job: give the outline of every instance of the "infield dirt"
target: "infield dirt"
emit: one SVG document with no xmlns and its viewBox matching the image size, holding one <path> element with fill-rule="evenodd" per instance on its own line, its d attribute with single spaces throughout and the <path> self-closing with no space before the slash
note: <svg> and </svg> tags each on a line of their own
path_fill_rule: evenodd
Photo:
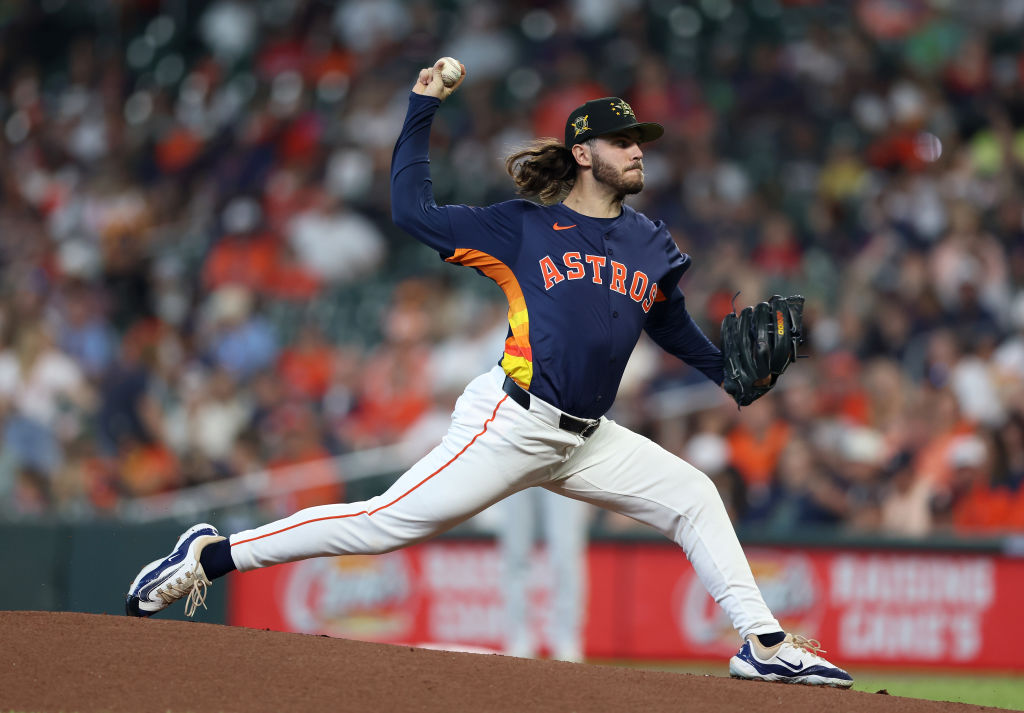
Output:
<svg viewBox="0 0 1024 713">
<path fill-rule="evenodd" d="M 721 712 L 738 711 L 897 713 L 992 711 L 999 709 L 873 694 L 594 665 L 521 659 L 491 654 L 458 653 L 198 623 L 63 612 L 0 612 L 0 711 L 84 713 L 201 713 L 311 711 L 433 712 L 602 713 L 681 711 Z"/>
</svg>

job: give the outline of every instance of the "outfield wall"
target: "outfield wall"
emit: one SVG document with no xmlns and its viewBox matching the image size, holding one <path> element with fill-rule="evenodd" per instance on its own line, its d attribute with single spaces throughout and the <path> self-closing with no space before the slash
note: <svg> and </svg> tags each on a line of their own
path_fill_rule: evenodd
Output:
<svg viewBox="0 0 1024 713">
<path fill-rule="evenodd" d="M 1010 541 L 906 543 L 808 538 L 817 545 L 765 541 L 747 547 L 748 557 L 767 601 L 787 629 L 820 639 L 830 655 L 844 663 L 904 667 L 948 667 L 1024 671 L 1024 620 L 1019 601 L 1024 588 L 1024 559 Z M 499 556 L 491 539 L 455 535 L 381 556 L 315 559 L 229 577 L 211 589 L 201 621 L 322 634 L 375 641 L 500 650 L 502 618 Z M 679 549 L 661 539 L 644 536 L 630 539 L 597 538 L 590 543 L 586 652 L 589 657 L 616 659 L 717 659 L 735 652 L 737 637 L 697 580 Z M 122 615 L 124 592 L 141 565 L 167 550 L 183 528 L 181 524 L 128 525 L 119 523 L 58 524 L 39 522 L 0 525 L 0 609 L 56 610 Z M 545 551 L 536 550 L 531 573 L 532 626 L 542 632 L 549 614 Z M 179 605 L 160 615 L 164 618 L 184 618 Z"/>
<path fill-rule="evenodd" d="M 0 525 L 0 609 L 66 611 L 124 615 L 124 595 L 140 567 L 159 555 L 166 554 L 186 526 L 174 523 L 135 525 L 110 521 L 73 524 L 42 522 Z M 205 621 L 224 622 L 226 590 L 222 587 L 211 587 L 206 601 L 208 610 L 201 615 Z M 181 606 L 160 615 L 166 618 L 185 619 Z"/>
<path fill-rule="evenodd" d="M 786 629 L 820 639 L 834 659 L 850 665 L 1024 669 L 1024 621 L 1019 604 L 1024 585 L 1024 560 L 993 554 L 876 551 L 838 548 L 748 547 L 748 558 L 767 602 Z M 266 569 L 234 578 L 229 589 L 229 623 L 388 642 L 500 650 L 502 619 L 499 552 L 491 542 L 440 540 L 380 556 L 319 559 Z M 594 542 L 589 549 L 589 597 L 585 647 L 588 657 L 622 659 L 715 659 L 735 653 L 739 639 L 719 607 L 712 601 L 677 548 L 660 542 Z M 531 588 L 535 631 L 540 637 L 549 615 L 545 552 L 540 548 L 534 554 Z"/>
</svg>

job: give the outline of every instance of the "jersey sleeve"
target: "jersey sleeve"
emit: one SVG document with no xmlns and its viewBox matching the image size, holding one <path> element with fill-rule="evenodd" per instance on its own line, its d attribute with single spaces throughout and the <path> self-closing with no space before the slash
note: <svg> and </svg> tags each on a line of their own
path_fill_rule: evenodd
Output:
<svg viewBox="0 0 1024 713">
<path fill-rule="evenodd" d="M 696 368 L 717 384 L 721 384 L 724 379 L 724 370 L 722 353 L 705 335 L 686 310 L 684 294 L 676 285 L 663 301 L 656 302 L 652 308 L 645 326 L 645 330 L 655 343 L 687 364 Z"/>
<path fill-rule="evenodd" d="M 461 205 L 449 206 L 451 223 L 455 236 L 455 247 L 458 252 L 483 252 L 508 265 L 514 264 L 522 244 L 522 224 L 524 210 L 531 204 L 522 200 L 514 200 L 483 207 L 473 207 Z"/>
<path fill-rule="evenodd" d="M 394 148 L 391 171 L 391 193 L 392 217 L 395 224 L 421 242 L 438 251 L 442 259 L 448 260 L 459 251 L 483 251 L 508 265 L 512 262 L 519 248 L 522 205 L 526 201 L 511 201 L 480 208 L 461 205 L 438 206 L 434 198 L 428 158 L 430 129 L 441 100 L 410 92 L 409 106 L 403 128 Z"/>
<path fill-rule="evenodd" d="M 430 130 L 433 118 L 440 103 L 439 99 L 411 92 L 406 118 L 393 152 L 391 171 L 391 192 L 392 218 L 395 224 L 423 243 L 437 250 L 445 257 L 453 253 L 451 224 L 447 211 L 437 205 L 434 199 L 430 175 L 428 154 Z"/>
<path fill-rule="evenodd" d="M 665 295 L 670 295 L 675 291 L 679 281 L 684 273 L 691 267 L 691 259 L 689 255 L 681 252 L 673 239 L 669 231 L 662 221 L 655 222 L 655 228 L 663 241 L 663 247 L 668 268 L 665 274 L 658 282 L 659 290 Z"/>
</svg>

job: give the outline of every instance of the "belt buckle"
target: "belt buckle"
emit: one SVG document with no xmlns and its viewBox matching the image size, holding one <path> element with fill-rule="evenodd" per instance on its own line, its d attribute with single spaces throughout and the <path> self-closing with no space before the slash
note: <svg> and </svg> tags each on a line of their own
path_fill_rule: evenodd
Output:
<svg viewBox="0 0 1024 713">
<path fill-rule="evenodd" d="M 596 419 L 594 422 L 588 423 L 580 433 L 580 436 L 586 439 L 590 437 L 596 431 L 600 424 Z"/>
</svg>

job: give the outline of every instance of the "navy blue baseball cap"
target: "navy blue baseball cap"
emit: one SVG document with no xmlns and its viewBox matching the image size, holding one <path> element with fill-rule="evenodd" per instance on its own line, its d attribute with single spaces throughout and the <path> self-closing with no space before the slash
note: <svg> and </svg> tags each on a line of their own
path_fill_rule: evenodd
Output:
<svg viewBox="0 0 1024 713">
<path fill-rule="evenodd" d="M 572 111 L 567 120 L 565 130 L 565 145 L 569 148 L 576 144 L 585 142 L 592 138 L 629 129 L 639 129 L 639 142 L 644 143 L 657 139 L 663 135 L 664 129 L 661 124 L 650 122 L 639 122 L 629 104 L 617 97 L 607 97 L 589 101 Z"/>
</svg>

